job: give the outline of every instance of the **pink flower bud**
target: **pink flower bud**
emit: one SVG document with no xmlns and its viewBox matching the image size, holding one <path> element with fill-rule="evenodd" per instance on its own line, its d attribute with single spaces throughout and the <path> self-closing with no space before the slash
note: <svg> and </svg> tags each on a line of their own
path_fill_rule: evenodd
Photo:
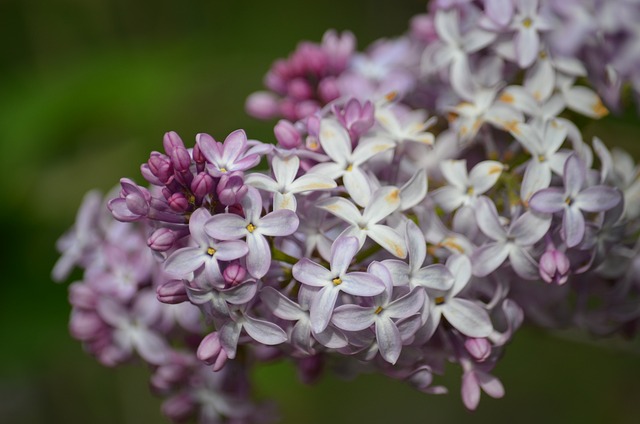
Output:
<svg viewBox="0 0 640 424">
<path fill-rule="evenodd" d="M 292 123 L 286 120 L 280 120 L 274 128 L 274 134 L 280 145 L 287 149 L 291 149 L 295 148 L 299 146 L 301 142 L 301 136 Z"/>
<path fill-rule="evenodd" d="M 246 112 L 250 115 L 256 118 L 265 120 L 274 118 L 278 115 L 279 111 L 278 101 L 273 94 L 266 92 L 255 92 L 248 97 L 245 106 Z"/>
<path fill-rule="evenodd" d="M 184 212 L 188 210 L 189 204 L 188 200 L 183 193 L 174 193 L 168 198 L 168 203 L 171 209 L 177 212 Z"/>
<path fill-rule="evenodd" d="M 166 184 L 169 182 L 173 175 L 174 170 L 170 160 L 167 156 L 157 152 L 153 152 L 150 156 L 148 161 L 148 165 L 149 169 L 154 176 L 164 184 Z"/>
<path fill-rule="evenodd" d="M 197 358 L 208 365 L 212 365 L 214 371 L 218 371 L 223 368 L 228 358 L 227 355 L 220 342 L 219 336 L 217 332 L 213 332 L 208 335 L 201 341 L 196 354 Z"/>
<path fill-rule="evenodd" d="M 182 146 L 178 146 L 173 149 L 169 156 L 171 158 L 171 162 L 175 170 L 179 172 L 184 172 L 189 171 L 191 163 L 191 157 L 189 153 L 186 148 Z"/>
<path fill-rule="evenodd" d="M 224 270 L 223 275 L 225 281 L 228 285 L 233 286 L 237 285 L 243 282 L 246 275 L 246 269 L 240 265 L 236 263 L 232 263 Z"/>
<path fill-rule="evenodd" d="M 173 131 L 165 133 L 163 140 L 163 146 L 166 153 L 170 156 L 175 148 L 185 148 L 183 141 L 177 133 Z"/>
<path fill-rule="evenodd" d="M 469 338 L 465 341 L 464 345 L 466 349 L 473 358 L 480 362 L 481 362 L 487 359 L 491 353 L 491 345 L 489 341 L 485 338 Z"/>
<path fill-rule="evenodd" d="M 214 192 L 215 184 L 213 177 L 206 172 L 201 172 L 195 176 L 191 183 L 191 189 L 194 194 L 198 199 L 202 199 L 207 195 Z"/>
<path fill-rule="evenodd" d="M 244 183 L 243 172 L 230 172 L 232 173 L 225 174 L 221 177 L 216 188 L 217 195 L 221 203 L 228 206 L 238 203 L 243 199 L 249 189 Z"/>
<path fill-rule="evenodd" d="M 328 103 L 340 97 L 340 92 L 337 84 L 335 78 L 331 77 L 327 77 L 322 80 L 319 84 L 318 89 L 318 95 L 321 101 L 325 103 Z"/>
<path fill-rule="evenodd" d="M 188 297 L 185 286 L 184 281 L 175 279 L 167 282 L 158 286 L 156 291 L 158 300 L 163 303 L 172 304 L 178 304 L 183 302 L 188 301 Z"/>
<path fill-rule="evenodd" d="M 167 399 L 162 403 L 161 410 L 164 415 L 174 422 L 182 422 L 186 421 L 195 413 L 196 407 L 195 401 L 193 400 L 191 396 L 185 393 L 179 393 L 179 394 Z"/>
<path fill-rule="evenodd" d="M 172 248 L 177 238 L 177 233 L 167 228 L 160 228 L 154 231 L 147 241 L 148 246 L 153 250 L 160 252 L 166 251 Z"/>
<path fill-rule="evenodd" d="M 565 284 L 568 279 L 570 271 L 570 262 L 566 255 L 562 252 L 554 248 L 550 248 L 540 257 L 539 270 L 540 275 L 545 282 L 561 285 Z"/>
<path fill-rule="evenodd" d="M 288 95 L 293 98 L 299 100 L 304 100 L 312 98 L 313 94 L 312 87 L 303 78 L 297 78 L 290 81 L 287 88 Z"/>
</svg>

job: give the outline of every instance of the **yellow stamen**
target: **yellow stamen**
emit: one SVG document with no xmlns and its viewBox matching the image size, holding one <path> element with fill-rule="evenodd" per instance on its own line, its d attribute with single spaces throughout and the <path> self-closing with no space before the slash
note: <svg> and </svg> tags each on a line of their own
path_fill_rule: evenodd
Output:
<svg viewBox="0 0 640 424">
<path fill-rule="evenodd" d="M 378 306 L 374 313 L 376 314 L 380 314 L 382 312 L 383 308 L 380 306 Z"/>
<path fill-rule="evenodd" d="M 339 278 L 334 278 L 332 281 L 332 284 L 333 282 L 334 286 L 338 286 L 338 285 L 342 284 L 342 280 Z"/>
<path fill-rule="evenodd" d="M 246 229 L 251 233 L 253 233 L 257 227 L 251 223 L 247 225 Z"/>
<path fill-rule="evenodd" d="M 469 196 L 473 195 L 474 191 L 474 188 L 473 187 L 469 187 L 466 192 Z"/>
<path fill-rule="evenodd" d="M 213 256 L 216 252 L 216 251 L 213 247 L 209 247 L 208 246 L 207 253 L 209 256 Z"/>
<path fill-rule="evenodd" d="M 223 167 L 219 169 L 221 170 L 220 171 L 224 173 L 228 172 L 227 171 L 227 169 Z"/>
<path fill-rule="evenodd" d="M 351 172 L 353 169 L 353 164 L 349 164 L 346 169 L 346 171 Z"/>
<path fill-rule="evenodd" d="M 598 116 L 596 117 L 601 117 L 606 116 L 609 112 L 607 108 L 605 107 L 600 99 L 597 100 L 597 101 L 592 107 L 593 112 Z"/>
<path fill-rule="evenodd" d="M 442 297 L 439 297 L 435 298 L 435 303 L 436 305 L 440 305 L 444 303 L 445 302 L 445 298 L 441 296 Z"/>
<path fill-rule="evenodd" d="M 398 95 L 397 91 L 391 91 L 385 95 L 385 99 L 389 102 L 390 102 L 396 99 Z"/>
<path fill-rule="evenodd" d="M 499 97 L 499 101 L 501 101 L 505 103 L 509 103 L 509 104 L 513 103 L 515 99 L 514 99 L 513 95 L 512 95 L 508 93 L 504 93 Z"/>
<path fill-rule="evenodd" d="M 523 19 L 522 24 L 525 28 L 530 28 L 532 26 L 533 22 L 531 18 L 527 17 L 528 18 Z"/>
</svg>

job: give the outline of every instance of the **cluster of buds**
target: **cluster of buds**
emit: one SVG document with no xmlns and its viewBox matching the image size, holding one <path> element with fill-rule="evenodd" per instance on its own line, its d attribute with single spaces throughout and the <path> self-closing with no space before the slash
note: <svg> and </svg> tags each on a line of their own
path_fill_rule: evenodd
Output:
<svg viewBox="0 0 640 424">
<path fill-rule="evenodd" d="M 640 322 L 639 291 L 640 184 L 636 165 L 626 152 L 608 149 L 600 139 L 585 141 L 574 117 L 597 119 L 609 113 L 597 91 L 614 108 L 621 100 L 604 87 L 600 68 L 591 68 L 588 58 L 604 49 L 608 53 L 600 63 L 619 84 L 639 80 L 630 73 L 640 58 L 623 48 L 606 50 L 612 36 L 637 44 L 640 36 L 629 17 L 640 15 L 640 6 L 627 1 L 612 2 L 625 10 L 625 24 L 610 28 L 608 18 L 579 20 L 593 10 L 612 11 L 600 1 L 571 1 L 561 7 L 552 1 L 431 1 L 429 14 L 414 17 L 409 35 L 377 42 L 364 53 L 355 53 L 353 35 L 328 32 L 321 45 L 302 44 L 288 60 L 277 62 L 267 76 L 268 92 L 253 94 L 246 107 L 257 117 L 284 117 L 274 126 L 275 144 L 249 140 L 241 129 L 218 141 L 208 134 L 198 134 L 189 149 L 173 131 L 164 136 L 164 153 L 153 152 L 141 171 L 149 187 L 123 178 L 119 193 L 107 203 L 111 218 L 94 192 L 87 196 L 73 230 L 60 241 L 61 258 L 54 270 L 54 279 L 63 280 L 75 264 L 85 269 L 84 280 L 71 286 L 72 332 L 104 365 L 116 365 L 137 356 L 153 366 L 152 388 L 167 399 L 163 411 L 176 422 L 196 414 L 202 423 L 249 422 L 268 417 L 264 407 L 251 404 L 247 370 L 261 362 L 287 358 L 297 366 L 303 382 L 314 382 L 327 359 L 343 362 L 345 372 L 373 370 L 408 383 L 425 393 L 442 394 L 448 390 L 432 381 L 445 371 L 445 360 L 462 367 L 461 397 L 468 410 L 477 408 L 481 391 L 496 399 L 504 395 L 503 385 L 492 372 L 522 321 L 549 328 L 576 327 L 597 335 L 632 335 Z"/>
</svg>

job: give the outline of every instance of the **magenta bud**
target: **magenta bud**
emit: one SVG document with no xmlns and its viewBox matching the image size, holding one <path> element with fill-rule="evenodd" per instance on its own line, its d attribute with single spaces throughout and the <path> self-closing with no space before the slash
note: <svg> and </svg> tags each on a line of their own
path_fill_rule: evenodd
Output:
<svg viewBox="0 0 640 424">
<path fill-rule="evenodd" d="M 218 332 L 214 332 L 207 335 L 201 342 L 196 353 L 197 358 L 205 363 L 205 364 L 213 366 L 213 371 L 218 371 L 222 369 L 228 358 L 228 357 L 220 342 Z"/>
<path fill-rule="evenodd" d="M 216 190 L 219 199 L 222 204 L 229 206 L 238 203 L 243 199 L 249 189 L 244 183 L 243 172 L 236 171 L 222 175 L 217 185 Z"/>
<path fill-rule="evenodd" d="M 313 100 L 305 100 L 296 104 L 295 108 L 295 112 L 297 119 L 301 119 L 307 116 L 309 116 L 317 112 L 321 109 L 321 105 L 317 101 Z"/>
<path fill-rule="evenodd" d="M 156 290 L 158 300 L 163 303 L 172 304 L 178 304 L 183 302 L 188 301 L 188 297 L 185 285 L 183 281 L 177 279 L 173 279 L 158 286 Z"/>
<path fill-rule="evenodd" d="M 288 121 L 283 119 L 278 122 L 274 128 L 274 133 L 277 140 L 280 145 L 287 149 L 292 149 L 298 147 L 301 143 L 301 136 L 300 134 L 292 123 Z"/>
<path fill-rule="evenodd" d="M 324 103 L 328 103 L 340 97 L 340 92 L 335 78 L 331 77 L 327 77 L 320 81 L 318 88 L 318 96 Z"/>
<path fill-rule="evenodd" d="M 185 148 L 183 141 L 177 133 L 173 131 L 165 133 L 163 140 L 163 146 L 166 153 L 170 156 L 175 148 Z"/>
<path fill-rule="evenodd" d="M 191 164 L 191 157 L 188 151 L 185 147 L 181 146 L 176 146 L 169 155 L 174 169 L 179 172 L 185 172 L 189 171 Z"/>
<path fill-rule="evenodd" d="M 310 99 L 313 95 L 313 91 L 311 86 L 303 78 L 297 78 L 290 81 L 287 88 L 288 95 L 293 98 L 299 100 L 303 100 Z"/>
<path fill-rule="evenodd" d="M 183 193 L 173 193 L 167 201 L 171 209 L 177 212 L 184 212 L 188 209 L 189 205 L 188 199 L 186 197 Z"/>
<path fill-rule="evenodd" d="M 196 407 L 196 403 L 188 393 L 181 393 L 169 398 L 162 403 L 161 410 L 162 414 L 166 416 L 174 422 L 183 422 L 188 420 L 195 413 Z"/>
<path fill-rule="evenodd" d="M 70 332 L 73 337 L 82 341 L 92 340 L 103 330 L 107 327 L 102 319 L 93 311 L 81 311 L 73 310 L 71 316 L 69 323 L 69 328 Z"/>
<path fill-rule="evenodd" d="M 80 283 L 74 283 L 69 286 L 69 301 L 71 305 L 77 308 L 84 309 L 95 309 L 96 305 L 97 297 L 95 292 L 89 285 Z"/>
<path fill-rule="evenodd" d="M 229 285 L 234 286 L 239 284 L 243 282 L 246 275 L 246 269 L 240 265 L 236 263 L 232 263 L 224 270 L 223 275 L 225 282 Z"/>
<path fill-rule="evenodd" d="M 204 198 L 207 195 L 214 192 L 215 184 L 213 177 L 206 172 L 201 172 L 194 177 L 191 183 L 191 189 L 195 196 L 200 199 Z"/>
<path fill-rule="evenodd" d="M 149 169 L 154 176 L 164 184 L 168 183 L 173 175 L 173 167 L 169 158 L 166 156 L 157 152 L 153 152 L 150 156 L 148 161 L 148 165 Z"/>
<path fill-rule="evenodd" d="M 206 162 L 206 158 L 202 153 L 201 149 L 198 143 L 197 142 L 194 146 L 192 154 L 193 156 L 193 160 L 198 164 L 202 164 Z"/>
<path fill-rule="evenodd" d="M 279 108 L 278 101 L 272 93 L 266 92 L 255 92 L 248 97 L 245 106 L 246 112 L 253 117 L 260 119 L 271 119 L 276 117 L 279 113 Z"/>
<path fill-rule="evenodd" d="M 491 353 L 491 345 L 489 341 L 485 338 L 466 338 L 464 345 L 466 349 L 473 358 L 480 362 L 481 362 L 487 359 Z"/>
<path fill-rule="evenodd" d="M 554 283 L 559 285 L 563 285 L 567 282 L 570 270 L 570 261 L 564 253 L 554 248 L 550 248 L 541 256 L 539 266 L 539 273 L 543 280 L 548 283 Z"/>
<path fill-rule="evenodd" d="M 316 138 L 316 140 L 319 136 L 320 128 L 320 122 L 321 122 L 319 117 L 315 115 L 310 115 L 307 119 L 306 126 L 307 124 L 307 131 L 309 135 Z"/>
</svg>

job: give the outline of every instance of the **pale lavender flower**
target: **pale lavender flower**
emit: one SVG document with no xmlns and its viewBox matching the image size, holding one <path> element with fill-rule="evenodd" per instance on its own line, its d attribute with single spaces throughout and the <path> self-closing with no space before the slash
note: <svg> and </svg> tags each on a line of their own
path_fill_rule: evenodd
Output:
<svg viewBox="0 0 640 424">
<path fill-rule="evenodd" d="M 249 249 L 246 243 L 239 241 L 229 241 L 221 242 L 208 235 L 205 229 L 205 224 L 211 217 L 210 213 L 205 208 L 199 208 L 192 214 L 189 222 L 190 238 L 196 246 L 178 249 L 169 256 L 164 263 L 164 268 L 166 272 L 181 278 L 187 278 L 190 274 L 203 268 L 204 279 L 210 283 L 222 281 L 222 277 L 218 261 L 230 261 L 247 255 Z"/>
<path fill-rule="evenodd" d="M 622 199 L 621 193 L 615 188 L 603 185 L 597 185 L 584 188 L 586 181 L 586 168 L 583 162 L 574 154 L 565 161 L 563 177 L 564 188 L 553 187 L 538 191 L 531 198 L 529 202 L 531 209 L 543 213 L 552 213 L 563 212 L 562 233 L 568 247 L 575 247 L 583 240 L 585 232 L 585 220 L 582 212 L 603 212 L 616 206 Z"/>
<path fill-rule="evenodd" d="M 350 225 L 339 236 L 355 236 L 359 242 L 360 248 L 368 237 L 397 257 L 402 258 L 406 257 L 406 248 L 403 238 L 397 231 L 390 227 L 379 223 L 396 210 L 400 205 L 400 190 L 395 187 L 389 186 L 380 188 L 373 193 L 362 214 L 355 205 L 345 198 L 334 197 L 318 202 L 317 206 L 328 211 Z"/>
<path fill-rule="evenodd" d="M 217 240 L 233 240 L 245 237 L 249 251 L 246 258 L 247 269 L 254 278 L 262 278 L 267 272 L 271 263 L 271 249 L 265 236 L 286 236 L 292 234 L 298 227 L 299 219 L 293 211 L 286 209 L 275 211 L 262 216 L 262 200 L 258 191 L 251 187 L 241 202 L 245 217 L 230 213 L 214 215 L 205 223 L 204 228 L 207 235 Z"/>
<path fill-rule="evenodd" d="M 502 224 L 494 203 L 488 198 L 484 196 L 478 200 L 476 211 L 476 220 L 481 231 L 493 241 L 481 245 L 472 255 L 474 276 L 485 276 L 494 271 L 508 258 L 513 269 L 520 277 L 527 279 L 536 279 L 538 275 L 538 268 L 536 262 L 531 255 L 531 247 L 547 233 L 551 224 L 551 219 L 545 216 L 541 216 L 532 212 L 526 212 L 514 219 L 506 230 Z"/>
<path fill-rule="evenodd" d="M 301 283 L 313 287 L 321 288 L 315 295 L 310 305 L 311 327 L 315 333 L 320 333 L 328 327 L 339 294 L 343 292 L 356 296 L 374 296 L 384 291 L 385 287 L 379 278 L 367 272 L 355 272 L 347 273 L 348 266 L 359 249 L 358 240 L 354 237 L 340 237 L 332 244 L 330 271 L 307 258 L 302 259 L 294 265 L 292 270 L 294 278 Z"/>
<path fill-rule="evenodd" d="M 417 287 L 410 292 L 396 299 L 392 299 L 393 287 L 390 274 L 383 264 L 374 261 L 369 267 L 368 272 L 378 276 L 385 285 L 385 290 L 371 300 L 371 306 L 349 305 L 343 305 L 336 308 L 333 313 L 332 322 L 341 329 L 349 331 L 359 331 L 375 326 L 376 339 L 381 356 L 389 363 L 395 364 L 402 350 L 402 340 L 399 329 L 394 321 L 406 318 L 418 313 L 424 306 L 426 297 L 423 288 Z"/>
<path fill-rule="evenodd" d="M 207 160 L 207 171 L 214 177 L 220 177 L 227 172 L 242 171 L 252 168 L 258 164 L 260 160 L 260 156 L 256 154 L 246 154 L 248 147 L 246 133 L 242 130 L 236 130 L 228 135 L 223 143 L 218 143 L 208 134 L 201 133 L 196 136 L 196 141 L 201 153 Z"/>
</svg>

